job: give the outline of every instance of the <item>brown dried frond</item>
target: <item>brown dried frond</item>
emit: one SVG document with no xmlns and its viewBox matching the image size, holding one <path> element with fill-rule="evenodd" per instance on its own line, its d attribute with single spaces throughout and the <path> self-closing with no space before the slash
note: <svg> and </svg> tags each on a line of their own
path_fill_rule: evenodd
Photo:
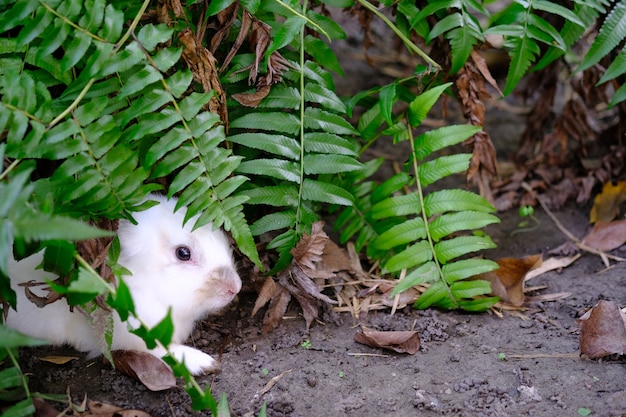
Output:
<svg viewBox="0 0 626 417">
<path fill-rule="evenodd" d="M 226 105 L 226 95 L 221 85 L 218 72 L 215 58 L 211 52 L 203 46 L 195 34 L 190 29 L 186 29 L 179 34 L 179 38 L 183 45 L 183 49 L 182 56 L 193 75 L 195 81 L 201 84 L 205 92 L 214 91 L 215 95 L 207 104 L 208 110 L 219 115 L 224 126 L 227 130 L 228 124 L 228 113 Z"/>
<path fill-rule="evenodd" d="M 497 88 L 484 59 L 477 51 L 473 51 L 470 58 L 459 72 L 456 81 L 460 101 L 464 115 L 470 124 L 483 127 L 485 118 L 485 101 L 491 97 L 485 85 L 485 79 Z M 490 186 L 490 181 L 498 175 L 495 148 L 487 132 L 481 131 L 465 141 L 465 145 L 472 150 L 472 156 L 466 178 L 479 186 L 480 194 L 491 202 L 495 201 Z"/>
</svg>

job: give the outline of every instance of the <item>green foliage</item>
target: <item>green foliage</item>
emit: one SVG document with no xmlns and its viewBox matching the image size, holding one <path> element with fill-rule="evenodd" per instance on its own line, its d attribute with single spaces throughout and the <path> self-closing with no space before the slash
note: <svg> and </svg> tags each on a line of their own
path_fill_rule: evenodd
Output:
<svg viewBox="0 0 626 417">
<path fill-rule="evenodd" d="M 305 25 L 340 38 L 346 35 L 332 21 L 309 10 L 295 10 L 289 7 L 281 7 L 274 10 L 288 18 L 278 31 L 268 49 L 268 53 L 289 45 L 301 51 L 300 57 L 289 61 L 290 69 L 284 73 L 284 85 L 278 85 L 253 109 L 232 107 L 231 134 L 228 139 L 236 145 L 235 152 L 247 156 L 236 169 L 237 173 L 246 175 L 251 179 L 236 195 L 246 199 L 246 205 L 272 208 L 251 223 L 252 234 L 257 236 L 268 233 L 275 233 L 267 248 L 277 250 L 279 257 L 271 272 L 282 270 L 292 259 L 291 250 L 305 232 L 309 232 L 312 224 L 320 218 L 320 207 L 325 204 L 352 205 L 353 197 L 348 191 L 332 182 L 334 176 L 360 170 L 362 165 L 358 160 L 358 145 L 353 137 L 358 133 L 344 117 L 346 110 L 345 104 L 335 94 L 332 78 L 319 64 L 304 59 L 304 52 L 310 52 L 312 56 L 319 56 L 319 42 L 302 42 Z M 236 76 L 238 66 L 223 80 L 226 86 L 235 89 L 242 83 Z M 335 69 L 332 59 L 328 66 Z M 299 17 L 306 15 L 309 20 Z"/>
<path fill-rule="evenodd" d="M 604 57 L 615 51 L 616 48 L 623 43 L 623 40 L 626 36 L 626 5 L 622 2 L 614 2 L 601 27 L 598 34 L 577 70 L 582 71 L 596 64 Z M 622 49 L 616 55 L 606 70 L 602 78 L 598 81 L 598 85 L 608 82 L 622 76 L 626 73 L 626 47 L 622 46 Z M 626 100 L 626 84 L 622 84 L 615 92 L 608 106 L 614 106 L 622 101 Z"/>
<path fill-rule="evenodd" d="M 425 284 L 431 285 L 416 302 L 416 308 L 425 308 L 432 305 L 448 308 L 460 308 L 472 311 L 486 309 L 496 301 L 494 297 L 473 298 L 491 293 L 490 283 L 482 281 L 463 281 L 471 276 L 498 268 L 494 262 L 481 259 L 460 259 L 471 253 L 494 247 L 494 243 L 486 236 L 464 235 L 459 232 L 480 229 L 499 220 L 493 213 L 495 209 L 483 198 L 468 191 L 457 189 L 444 189 L 426 193 L 424 187 L 450 175 L 467 170 L 471 155 L 460 153 L 435 157 L 436 153 L 459 143 L 481 130 L 471 125 L 455 125 L 427 131 L 414 139 L 412 134 L 413 128 L 419 126 L 440 96 L 450 84 L 441 84 L 417 95 L 408 104 L 408 110 L 400 115 L 382 114 L 383 109 L 391 109 L 400 96 L 408 96 L 405 85 L 398 83 L 371 92 L 379 92 L 379 106 L 371 107 L 361 118 L 359 127 L 365 139 L 378 133 L 370 126 L 384 124 L 384 120 L 391 120 L 393 124 L 380 132 L 393 136 L 396 142 L 409 140 L 411 153 L 406 172 L 399 173 L 380 184 L 368 180 L 368 173 L 361 172 L 346 179 L 346 185 L 354 183 L 355 205 L 346 209 L 338 216 L 336 227 L 342 230 L 340 236 L 342 242 L 355 238 L 357 251 L 365 246 L 369 257 L 380 261 L 384 270 L 405 277 L 395 286 L 394 295 L 416 285 Z M 371 162 L 365 167 L 377 168 L 379 162 Z M 402 191 L 410 186 L 414 188 L 411 192 Z"/>
</svg>

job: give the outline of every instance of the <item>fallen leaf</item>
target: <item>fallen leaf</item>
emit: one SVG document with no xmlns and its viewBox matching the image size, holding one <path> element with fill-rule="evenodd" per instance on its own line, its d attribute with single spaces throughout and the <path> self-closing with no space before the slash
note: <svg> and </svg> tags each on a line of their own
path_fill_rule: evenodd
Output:
<svg viewBox="0 0 626 417">
<path fill-rule="evenodd" d="M 59 365 L 62 365 L 71 362 L 72 360 L 76 360 L 80 358 L 76 357 L 70 356 L 58 356 L 52 355 L 50 356 L 40 357 L 39 360 Z"/>
<path fill-rule="evenodd" d="M 496 261 L 500 267 L 497 270 L 477 275 L 473 279 L 485 280 L 490 282 L 493 295 L 500 297 L 501 301 L 507 302 L 515 306 L 521 306 L 524 302 L 524 283 L 526 274 L 530 271 L 541 266 L 542 262 L 542 255 L 533 255 L 523 258 L 502 258 Z"/>
<path fill-rule="evenodd" d="M 570 265 L 581 257 L 580 253 L 575 255 L 563 257 L 552 257 L 542 262 L 541 266 L 533 269 L 527 273 L 525 277 L 525 281 L 529 281 L 531 279 L 550 271 L 564 268 Z"/>
<path fill-rule="evenodd" d="M 265 334 L 277 327 L 282 319 L 286 311 L 292 295 L 283 286 L 278 283 L 276 283 L 272 277 L 267 277 L 256 301 L 251 315 L 255 316 L 258 310 L 269 302 L 269 305 L 263 319 L 263 323 L 262 332 Z"/>
<path fill-rule="evenodd" d="M 597 221 L 592 229 L 582 241 L 586 245 L 596 249 L 602 252 L 609 252 L 623 245 L 626 241 L 626 219 L 622 220 L 618 220 L 608 222 L 604 221 Z"/>
<path fill-rule="evenodd" d="M 139 381 L 152 391 L 162 391 L 176 386 L 176 381 L 171 369 L 160 359 L 149 353 L 140 351 L 128 350 L 116 350 L 111 352 L 113 359 L 115 368 L 121 372 Z"/>
<path fill-rule="evenodd" d="M 357 331 L 354 336 L 354 341 L 372 347 L 386 349 L 401 353 L 415 354 L 419 350 L 420 344 L 420 338 L 417 331 L 385 331 L 363 330 L 361 331 Z"/>
<path fill-rule="evenodd" d="M 615 354 L 624 355 L 626 352 L 626 315 L 614 302 L 602 300 L 578 320 L 581 327 L 580 334 L 580 353 L 581 357 L 587 357 L 593 359 Z"/>
<path fill-rule="evenodd" d="M 88 401 L 88 411 L 78 414 L 82 417 L 150 417 L 150 414 L 140 410 L 126 409 L 97 401 Z"/>
<path fill-rule="evenodd" d="M 610 181 L 604 184 L 602 192 L 595 197 L 593 206 L 590 213 L 590 223 L 603 222 L 609 222 L 618 216 L 620 212 L 620 204 L 626 201 L 626 181 L 621 181 L 616 184 L 614 184 Z"/>
</svg>

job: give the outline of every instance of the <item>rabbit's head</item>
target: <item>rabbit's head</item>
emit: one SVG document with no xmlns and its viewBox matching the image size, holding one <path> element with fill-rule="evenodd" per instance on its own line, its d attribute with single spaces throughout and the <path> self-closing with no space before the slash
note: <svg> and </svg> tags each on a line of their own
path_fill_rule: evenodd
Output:
<svg viewBox="0 0 626 417">
<path fill-rule="evenodd" d="M 183 226 L 186 209 L 182 208 L 174 214 L 175 200 L 169 200 L 161 196 L 150 196 L 154 200 L 159 201 L 159 205 L 133 215 L 137 225 L 121 220 L 118 231 L 121 248 L 119 263 L 131 271 L 132 275 L 123 278 L 131 292 L 138 317 L 153 326 L 159 322 L 171 307 L 175 331 L 173 340 L 182 342 L 192 330 L 194 321 L 229 304 L 241 288 L 241 280 L 234 267 L 230 245 L 226 235 L 220 230 L 213 230 L 210 224 L 191 231 L 196 219 L 191 219 Z"/>
</svg>

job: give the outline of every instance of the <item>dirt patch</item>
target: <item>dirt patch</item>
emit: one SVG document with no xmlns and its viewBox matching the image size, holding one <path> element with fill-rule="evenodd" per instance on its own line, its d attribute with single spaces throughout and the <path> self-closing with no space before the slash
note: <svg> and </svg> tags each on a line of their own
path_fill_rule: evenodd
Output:
<svg viewBox="0 0 626 417">
<path fill-rule="evenodd" d="M 419 311 L 407 308 L 391 316 L 388 312 L 370 313 L 367 326 L 380 330 L 418 330 L 422 340 L 420 352 L 412 356 L 385 352 L 353 342 L 356 323 L 349 314 L 342 315 L 343 324 L 317 323 L 306 333 L 303 320 L 295 309 L 273 333 L 262 336 L 260 318 L 250 318 L 254 297 L 242 294 L 238 305 L 221 317 L 215 317 L 201 324 L 190 342 L 212 354 L 219 352 L 224 339 L 214 326 L 229 334 L 222 358 L 222 373 L 198 378 L 202 384 L 211 384 L 215 396 L 226 393 L 234 416 L 256 415 L 262 403 L 266 403 L 268 416 L 301 416 L 324 415 L 347 416 L 408 416 L 417 414 L 427 416 L 533 416 L 575 415 L 580 407 L 590 408 L 594 415 L 612 417 L 626 414 L 626 369 L 623 358 L 601 361 L 578 359 L 579 335 L 576 319 L 600 299 L 612 300 L 622 305 L 626 299 L 626 266 L 621 263 L 606 271 L 599 257 L 585 255 L 573 265 L 559 272 L 551 272 L 533 279 L 532 284 L 548 286 L 540 293 L 571 292 L 571 296 L 559 301 L 529 304 L 524 314 L 528 321 L 505 314 L 503 319 L 491 314 L 471 314 L 433 310 Z M 68 387 L 78 402 L 84 396 L 124 407 L 144 410 L 155 416 L 184 416 L 192 414 L 190 402 L 182 387 L 160 393 L 152 393 L 133 380 L 116 372 L 100 359 L 81 359 L 62 366 L 42 362 L 39 357 L 49 354 L 77 354 L 57 349 L 41 348 L 21 351 L 24 372 L 29 372 L 33 391 L 62 394 Z M 514 212 L 503 214 L 503 223 L 487 230 L 499 246 L 490 256 L 520 256 L 548 251 L 565 240 L 548 217 L 538 212 L 540 228 L 512 235 L 519 219 Z M 578 207 L 569 207 L 556 214 L 575 235 L 583 236 L 588 223 L 586 213 Z M 272 378 L 282 374 L 277 383 L 263 395 L 262 390 Z"/>
</svg>

